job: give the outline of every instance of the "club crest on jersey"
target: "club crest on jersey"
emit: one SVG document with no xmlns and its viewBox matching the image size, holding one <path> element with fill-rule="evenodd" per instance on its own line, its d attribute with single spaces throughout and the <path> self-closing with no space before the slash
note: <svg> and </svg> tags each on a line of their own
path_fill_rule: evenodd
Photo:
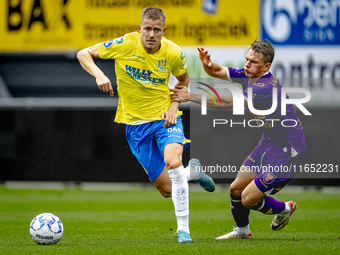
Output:
<svg viewBox="0 0 340 255">
<path fill-rule="evenodd" d="M 158 62 L 158 68 L 162 70 L 163 69 L 166 67 L 167 61 L 166 59 L 160 59 Z"/>
<path fill-rule="evenodd" d="M 267 172 L 263 177 L 264 183 L 269 184 L 271 184 L 276 178 L 276 177 L 273 173 L 269 172 Z"/>
</svg>

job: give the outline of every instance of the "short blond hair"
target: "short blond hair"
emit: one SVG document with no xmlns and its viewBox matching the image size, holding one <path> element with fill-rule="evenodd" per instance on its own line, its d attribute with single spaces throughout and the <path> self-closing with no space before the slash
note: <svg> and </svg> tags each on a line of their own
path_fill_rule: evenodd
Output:
<svg viewBox="0 0 340 255">
<path fill-rule="evenodd" d="M 141 24 L 142 24 L 144 19 L 158 20 L 158 19 L 163 21 L 163 25 L 164 27 L 165 23 L 166 16 L 162 9 L 155 7 L 147 7 L 142 11 L 141 20 Z"/>
</svg>

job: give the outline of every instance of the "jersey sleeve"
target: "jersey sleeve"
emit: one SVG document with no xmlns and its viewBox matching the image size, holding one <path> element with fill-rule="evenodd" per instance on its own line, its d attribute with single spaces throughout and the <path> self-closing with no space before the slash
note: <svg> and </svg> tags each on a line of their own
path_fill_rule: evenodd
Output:
<svg viewBox="0 0 340 255">
<path fill-rule="evenodd" d="M 187 70 L 186 57 L 184 53 L 182 51 L 180 55 L 178 53 L 173 57 L 175 58 L 173 62 L 174 62 L 174 64 L 171 73 L 175 76 L 179 76 L 183 75 L 186 71 Z"/>
<path fill-rule="evenodd" d="M 125 50 L 127 43 L 127 38 L 126 36 L 122 36 L 122 37 L 114 39 L 98 44 L 97 46 L 99 54 L 99 57 L 102 59 L 117 59 L 122 56 L 125 51 Z"/>
<path fill-rule="evenodd" d="M 245 78 L 247 78 L 245 74 L 244 69 L 243 67 L 239 68 L 230 68 L 226 67 L 227 72 L 228 74 L 228 78 L 230 82 L 235 83 L 241 83 L 241 81 Z"/>
</svg>

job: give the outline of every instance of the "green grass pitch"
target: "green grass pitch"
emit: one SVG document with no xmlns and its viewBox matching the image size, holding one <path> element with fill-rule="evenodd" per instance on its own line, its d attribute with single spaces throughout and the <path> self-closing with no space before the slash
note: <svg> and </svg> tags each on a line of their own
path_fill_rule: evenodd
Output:
<svg viewBox="0 0 340 255">
<path fill-rule="evenodd" d="M 172 201 L 161 196 L 156 189 L 146 189 L 122 191 L 86 191 L 78 189 L 48 190 L 17 190 L 0 188 L 0 254 L 159 254 L 300 254 L 340 254 L 340 196 L 339 192 L 327 194 L 318 191 L 293 193 L 283 190 L 274 197 L 283 200 L 296 200 L 299 209 L 294 213 L 288 226 L 277 232 L 273 232 L 269 227 L 274 216 L 252 211 L 250 215 L 250 226 L 254 239 L 244 240 L 215 240 L 216 237 L 232 230 L 234 223 L 229 207 L 229 197 L 227 189 L 218 189 L 213 193 L 209 193 L 194 191 L 190 191 L 190 225 L 191 233 L 194 243 L 190 244 L 178 244 L 174 233 L 176 229 L 176 223 Z M 38 245 L 34 243 L 29 234 L 29 224 L 36 215 L 43 212 L 49 212 L 55 214 L 62 220 L 64 227 L 64 236 L 58 244 L 48 246 Z"/>
</svg>

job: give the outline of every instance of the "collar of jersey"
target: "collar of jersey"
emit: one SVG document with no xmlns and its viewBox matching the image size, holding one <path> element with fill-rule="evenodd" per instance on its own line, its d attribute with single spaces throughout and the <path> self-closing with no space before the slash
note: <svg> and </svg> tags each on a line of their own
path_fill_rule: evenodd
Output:
<svg viewBox="0 0 340 255">
<path fill-rule="evenodd" d="M 256 82 L 253 84 L 259 83 L 259 81 L 260 81 L 264 78 L 266 78 L 264 77 L 270 74 L 270 71 L 269 71 L 267 72 Z M 247 86 L 251 86 L 252 84 L 251 85 L 250 80 L 249 78 Z"/>
</svg>

